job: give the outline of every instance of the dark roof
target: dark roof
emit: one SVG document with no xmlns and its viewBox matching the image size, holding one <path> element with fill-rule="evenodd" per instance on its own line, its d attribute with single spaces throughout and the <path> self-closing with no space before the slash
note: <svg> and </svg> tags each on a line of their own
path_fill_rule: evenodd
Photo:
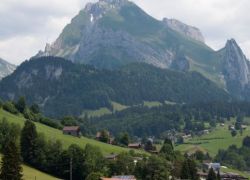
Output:
<svg viewBox="0 0 250 180">
<path fill-rule="evenodd" d="M 78 126 L 65 126 L 63 129 L 63 131 L 76 131 L 80 130 L 80 127 Z"/>
</svg>

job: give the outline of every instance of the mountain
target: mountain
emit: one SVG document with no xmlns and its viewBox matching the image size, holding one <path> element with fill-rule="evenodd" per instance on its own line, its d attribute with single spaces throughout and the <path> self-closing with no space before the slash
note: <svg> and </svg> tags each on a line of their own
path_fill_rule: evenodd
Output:
<svg viewBox="0 0 250 180">
<path fill-rule="evenodd" d="M 205 43 L 205 39 L 201 32 L 198 28 L 191 26 L 185 24 L 175 19 L 172 19 L 164 18 L 163 21 L 166 25 L 168 27 L 175 31 L 176 31 L 180 33 L 185 36 L 190 37 L 192 39 L 199 41 L 203 43 Z"/>
<path fill-rule="evenodd" d="M 239 98 L 244 98 L 245 90 L 248 83 L 248 61 L 234 39 L 228 41 L 225 47 L 218 51 L 215 51 L 206 45 L 204 38 L 201 32 L 198 28 L 187 25 L 177 20 L 165 18 L 161 21 L 150 16 L 134 3 L 126 0 L 100 0 L 96 3 L 89 3 L 77 16 L 72 19 L 71 23 L 66 26 L 56 41 L 51 45 L 47 44 L 45 50 L 38 53 L 37 57 L 52 55 L 62 57 L 70 60 L 75 63 L 89 64 L 101 69 L 116 69 L 129 63 L 140 62 L 151 64 L 157 67 L 171 69 L 179 71 L 195 71 L 200 73 L 220 86 Z M 240 66 L 232 67 L 230 66 L 238 62 Z"/>
<path fill-rule="evenodd" d="M 16 68 L 16 66 L 11 64 L 4 60 L 0 58 L 0 80 L 5 77 L 11 74 Z"/>
<path fill-rule="evenodd" d="M 210 68 L 206 66 L 213 58 L 214 51 L 203 43 L 203 38 L 198 29 L 184 24 L 178 21 L 168 20 L 159 21 L 149 15 L 135 4 L 126 0 L 100 0 L 96 3 L 89 3 L 77 16 L 72 19 L 71 23 L 66 26 L 56 41 L 51 45 L 47 44 L 44 52 L 39 52 L 37 56 L 43 56 L 47 55 L 63 57 L 71 60 L 76 63 L 90 64 L 100 68 L 114 69 L 126 64 L 134 62 L 142 62 L 152 64 L 158 67 L 165 68 L 172 67 L 173 62 L 178 63 L 178 58 L 184 57 L 190 65 L 190 70 L 194 66 L 204 66 L 209 70 L 203 69 L 209 72 Z"/>
<path fill-rule="evenodd" d="M 51 57 L 44 57 L 24 62 L 18 67 L 14 73 L 4 79 L 0 83 L 0 97 L 5 100 L 16 100 L 21 96 L 25 96 L 29 104 L 36 103 L 40 106 L 44 113 L 49 116 L 80 115 L 85 110 L 95 110 L 103 107 L 107 107 L 112 111 L 112 102 L 116 102 L 125 105 L 129 106 L 142 104 L 145 101 L 157 101 L 162 102 L 169 101 L 179 103 L 209 102 L 212 101 L 226 101 L 230 100 L 229 94 L 215 84 L 198 73 L 194 72 L 179 72 L 160 68 L 144 63 L 137 63 L 124 66 L 114 71 L 97 69 L 87 65 L 80 65 L 61 58 Z"/>
<path fill-rule="evenodd" d="M 223 54 L 222 58 L 223 60 L 222 73 L 225 80 L 226 86 L 230 93 L 238 97 L 239 99 L 243 99 L 248 100 L 250 99 L 248 96 L 250 92 L 248 89 L 249 89 L 250 85 L 250 63 L 248 59 L 246 57 L 243 52 L 234 39 L 232 39 L 227 41 L 225 48 L 221 50 L 221 54 Z"/>
</svg>

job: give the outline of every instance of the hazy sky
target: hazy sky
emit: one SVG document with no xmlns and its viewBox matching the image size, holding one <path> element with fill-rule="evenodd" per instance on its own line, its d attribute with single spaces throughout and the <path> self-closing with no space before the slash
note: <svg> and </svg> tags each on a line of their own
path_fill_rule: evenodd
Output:
<svg viewBox="0 0 250 180">
<path fill-rule="evenodd" d="M 58 37 L 64 26 L 70 22 L 71 18 L 78 14 L 79 10 L 83 8 L 87 2 L 95 2 L 95 0 L 9 0 L 0 0 L 0 56 L 12 63 L 18 64 L 36 54 L 39 50 L 44 49 L 46 42 L 52 43 Z M 186 23 L 200 28 L 206 39 L 207 44 L 216 49 L 222 48 L 228 38 L 235 38 L 242 48 L 247 56 L 250 57 L 250 18 L 249 14 L 250 4 L 250 0 L 132 0 L 149 14 L 158 19 L 165 17 L 178 19 Z"/>
</svg>

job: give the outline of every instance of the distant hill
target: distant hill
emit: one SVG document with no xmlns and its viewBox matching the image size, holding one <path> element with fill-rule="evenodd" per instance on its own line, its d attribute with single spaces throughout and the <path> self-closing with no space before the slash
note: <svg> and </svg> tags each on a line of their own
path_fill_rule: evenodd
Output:
<svg viewBox="0 0 250 180">
<path fill-rule="evenodd" d="M 226 101 L 230 99 L 228 93 L 216 86 L 216 84 L 205 78 L 201 74 L 194 72 L 188 72 L 184 73 L 155 67 L 151 65 L 140 63 L 127 65 L 117 70 L 113 71 L 96 69 L 90 66 L 75 64 L 61 58 L 47 57 L 35 59 L 25 62 L 18 67 L 14 73 L 2 80 L 0 84 L 0 97 L 6 100 L 10 99 L 15 100 L 21 96 L 26 96 L 28 103 L 37 103 L 45 114 L 50 116 L 79 115 L 85 110 L 95 110 L 104 107 L 113 110 L 112 102 L 116 102 L 128 106 L 141 104 L 145 101 L 157 101 L 162 102 L 167 101 L 180 103 L 201 102 L 215 101 L 217 100 Z"/>
<path fill-rule="evenodd" d="M 16 68 L 16 66 L 11 64 L 4 60 L 0 58 L 0 80 L 5 77 L 11 74 Z"/>
</svg>

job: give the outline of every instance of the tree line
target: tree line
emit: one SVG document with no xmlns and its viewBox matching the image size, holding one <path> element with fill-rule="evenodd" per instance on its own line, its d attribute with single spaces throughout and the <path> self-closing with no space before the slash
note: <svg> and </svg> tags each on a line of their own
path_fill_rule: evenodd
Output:
<svg viewBox="0 0 250 180">
<path fill-rule="evenodd" d="M 84 121 L 86 125 L 90 126 L 93 132 L 97 131 L 104 128 L 110 131 L 112 134 L 117 135 L 121 132 L 128 132 L 132 136 L 142 137 L 147 136 L 152 136 L 159 137 L 163 136 L 169 131 L 175 130 L 176 132 L 195 133 L 199 132 L 206 129 L 205 123 L 209 124 L 211 129 L 216 126 L 216 124 L 231 120 L 231 118 L 236 118 L 241 120 L 237 120 L 236 128 L 243 124 L 242 120 L 245 116 L 248 117 L 250 116 L 250 102 L 211 102 L 209 103 L 199 103 L 187 104 L 165 105 L 158 107 L 150 108 L 141 106 L 129 108 L 120 112 L 116 112 L 110 115 L 105 115 L 101 117 L 97 117 L 89 119 L 88 121 Z"/>
</svg>

